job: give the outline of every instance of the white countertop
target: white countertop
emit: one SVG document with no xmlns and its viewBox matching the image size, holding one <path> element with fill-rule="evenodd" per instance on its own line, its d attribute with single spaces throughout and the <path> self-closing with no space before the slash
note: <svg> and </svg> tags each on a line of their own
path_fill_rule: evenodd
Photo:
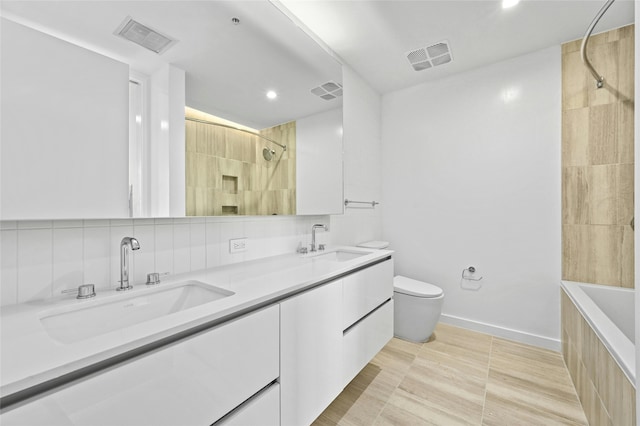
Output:
<svg viewBox="0 0 640 426">
<path fill-rule="evenodd" d="M 390 256 L 394 251 L 346 247 L 335 247 L 316 255 L 340 249 L 365 253 L 365 255 L 342 262 L 314 259 L 312 255 L 288 254 L 167 277 L 157 286 L 136 285 L 132 290 L 123 293 L 112 290 L 98 292 L 97 296 L 91 299 L 79 300 L 72 295 L 40 301 L 2 307 L 0 315 L 0 395 L 4 397 L 124 353 L 200 325 L 221 320 L 277 300 Z M 151 320 L 69 344 L 62 344 L 50 337 L 43 327 L 40 319 L 52 311 L 89 307 L 93 304 L 101 304 L 119 298 L 130 298 L 187 280 L 193 280 L 232 291 L 233 295 Z"/>
</svg>

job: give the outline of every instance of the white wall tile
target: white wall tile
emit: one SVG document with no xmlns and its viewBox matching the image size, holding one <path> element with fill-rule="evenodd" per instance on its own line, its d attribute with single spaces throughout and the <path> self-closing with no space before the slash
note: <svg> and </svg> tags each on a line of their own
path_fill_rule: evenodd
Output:
<svg viewBox="0 0 640 426">
<path fill-rule="evenodd" d="M 206 268 L 206 262 L 207 258 L 206 251 L 206 224 L 204 220 L 202 221 L 192 221 L 190 228 L 190 251 L 191 249 L 190 257 L 191 263 L 190 270 L 193 271 L 201 270 Z"/>
<path fill-rule="evenodd" d="M 142 284 L 146 282 L 146 274 L 154 272 L 164 272 L 156 270 L 155 257 L 155 227 L 152 221 L 151 225 L 139 225 L 137 220 L 134 225 L 133 235 L 140 242 L 140 249 L 135 252 L 132 261 L 134 265 L 135 273 L 133 277 L 134 281 L 134 284 Z"/>
<path fill-rule="evenodd" d="M 0 233 L 0 265 L 1 269 L 0 282 L 0 306 L 9 305 L 17 303 L 18 280 L 17 271 L 17 253 L 18 249 L 17 240 L 17 230 L 2 230 Z"/>
<path fill-rule="evenodd" d="M 174 232 L 173 241 L 173 273 L 178 274 L 188 272 L 190 271 L 190 258 L 191 254 L 190 247 L 190 224 L 187 222 L 180 222 L 173 225 Z"/>
<path fill-rule="evenodd" d="M 172 275 L 174 273 L 173 260 L 173 225 L 155 225 L 155 265 L 162 270 L 157 272 L 168 272 Z"/>
<path fill-rule="evenodd" d="M 221 236 L 221 223 L 207 221 L 205 230 L 206 234 L 206 267 L 209 268 L 216 267 L 221 265 L 221 253 L 222 249 Z"/>
<path fill-rule="evenodd" d="M 62 290 L 71 289 L 76 288 L 84 283 L 83 268 L 83 252 L 84 254 L 83 242 L 84 228 L 72 227 L 74 228 L 58 228 L 54 226 L 53 235 L 53 274 L 52 291 L 54 296 L 60 295 Z"/>
<path fill-rule="evenodd" d="M 18 231 L 18 304 L 28 301 L 49 298 L 52 296 L 52 260 L 53 258 L 52 229 L 23 229 Z"/>
<path fill-rule="evenodd" d="M 95 285 L 97 289 L 102 289 L 113 288 L 116 284 L 111 282 L 110 269 L 111 248 L 110 245 L 110 227 L 84 227 L 84 240 L 83 244 L 84 250 L 84 279 L 85 283 L 91 283 Z"/>
<path fill-rule="evenodd" d="M 47 229 L 52 228 L 52 221 L 48 221 L 44 220 L 43 221 L 37 220 L 34 220 L 30 221 L 18 221 L 18 229 Z"/>
</svg>

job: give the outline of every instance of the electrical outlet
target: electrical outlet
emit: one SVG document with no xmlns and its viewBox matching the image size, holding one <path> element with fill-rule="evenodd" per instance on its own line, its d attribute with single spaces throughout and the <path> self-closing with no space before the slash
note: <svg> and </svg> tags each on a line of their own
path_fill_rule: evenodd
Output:
<svg viewBox="0 0 640 426">
<path fill-rule="evenodd" d="M 237 239 L 230 239 L 229 242 L 229 252 L 232 253 L 237 253 L 246 251 L 247 247 L 247 238 L 239 238 Z"/>
</svg>

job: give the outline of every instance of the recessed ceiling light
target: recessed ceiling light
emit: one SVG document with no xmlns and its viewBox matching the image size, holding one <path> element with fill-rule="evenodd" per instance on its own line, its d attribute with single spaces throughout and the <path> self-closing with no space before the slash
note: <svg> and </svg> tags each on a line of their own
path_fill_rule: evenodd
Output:
<svg viewBox="0 0 640 426">
<path fill-rule="evenodd" d="M 266 93 L 267 98 L 272 100 L 277 98 L 277 93 L 275 91 L 271 90 Z"/>
<path fill-rule="evenodd" d="M 505 9 L 510 8 L 516 5 L 521 1 L 519 0 L 502 0 L 502 8 Z"/>
</svg>

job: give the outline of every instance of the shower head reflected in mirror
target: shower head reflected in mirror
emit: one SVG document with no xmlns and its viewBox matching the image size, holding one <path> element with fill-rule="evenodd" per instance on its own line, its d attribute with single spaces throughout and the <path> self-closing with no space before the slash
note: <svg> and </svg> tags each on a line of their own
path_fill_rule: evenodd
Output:
<svg viewBox="0 0 640 426">
<path fill-rule="evenodd" d="M 271 161 L 273 158 L 276 152 L 273 149 L 265 147 L 263 150 L 263 158 L 267 161 Z"/>
</svg>

